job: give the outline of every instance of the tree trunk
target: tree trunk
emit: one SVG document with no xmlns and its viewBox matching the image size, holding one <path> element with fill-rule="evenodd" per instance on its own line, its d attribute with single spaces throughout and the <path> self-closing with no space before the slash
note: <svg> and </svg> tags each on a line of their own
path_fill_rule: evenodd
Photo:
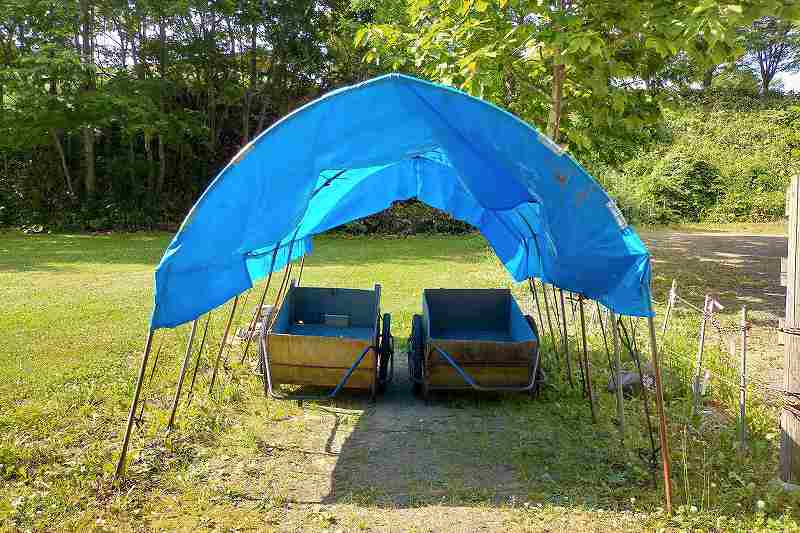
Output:
<svg viewBox="0 0 800 533">
<path fill-rule="evenodd" d="M 255 91 L 257 79 L 257 58 L 256 54 L 257 40 L 257 32 L 256 34 L 257 25 L 253 24 L 251 30 L 250 55 L 250 85 L 245 94 L 243 114 L 241 142 L 242 146 L 246 145 L 249 141 L 250 137 L 250 120 L 251 104 Z"/>
<path fill-rule="evenodd" d="M 715 67 L 712 67 L 704 71 L 703 82 L 703 89 L 706 90 L 710 89 L 714 78 Z"/>
<path fill-rule="evenodd" d="M 84 93 L 92 93 L 96 88 L 96 84 L 94 72 L 93 39 L 93 12 L 89 0 L 80 0 L 81 24 L 81 38 L 82 44 L 81 53 L 86 73 L 86 79 L 84 87 Z M 88 125 L 82 128 L 85 163 L 85 170 L 84 185 L 87 196 L 93 196 L 96 191 L 95 144 L 94 132 L 92 126 Z"/>
<path fill-rule="evenodd" d="M 551 109 L 548 122 L 548 133 L 553 142 L 558 143 L 560 132 L 560 123 L 562 112 L 562 106 L 563 84 L 565 76 L 565 65 L 559 63 L 558 58 L 553 66 L 553 81 L 551 99 Z"/>
<path fill-rule="evenodd" d="M 95 152 L 95 141 L 93 128 L 89 127 L 84 127 L 82 129 L 84 152 L 85 167 L 84 186 L 87 196 L 93 196 L 96 192 Z"/>
<path fill-rule="evenodd" d="M 165 145 L 163 139 L 163 135 L 159 134 L 158 139 L 159 172 L 156 183 L 155 190 L 156 197 L 160 195 L 165 182 L 166 170 L 166 164 Z"/>
<path fill-rule="evenodd" d="M 57 152 L 59 156 L 66 184 L 67 192 L 70 198 L 74 198 L 75 196 L 70 173 L 65 154 L 61 141 L 61 132 L 51 128 L 51 135 Z"/>
</svg>

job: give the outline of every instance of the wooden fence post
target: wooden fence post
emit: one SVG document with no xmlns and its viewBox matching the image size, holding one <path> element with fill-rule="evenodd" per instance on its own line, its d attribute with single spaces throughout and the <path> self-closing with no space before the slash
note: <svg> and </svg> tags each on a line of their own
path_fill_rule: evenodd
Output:
<svg viewBox="0 0 800 533">
<path fill-rule="evenodd" d="M 785 315 L 785 370 L 784 389 L 788 395 L 800 394 L 800 335 L 797 334 L 800 327 L 800 301 L 796 298 L 797 290 L 800 285 L 800 261 L 798 257 L 800 236 L 800 183 L 800 176 L 793 176 L 787 194 L 788 244 L 786 302 Z M 781 430 L 780 477 L 783 482 L 794 484 L 800 483 L 800 420 L 793 412 L 791 403 L 796 403 L 791 396 L 784 405 L 781 415 L 780 426 Z"/>
</svg>

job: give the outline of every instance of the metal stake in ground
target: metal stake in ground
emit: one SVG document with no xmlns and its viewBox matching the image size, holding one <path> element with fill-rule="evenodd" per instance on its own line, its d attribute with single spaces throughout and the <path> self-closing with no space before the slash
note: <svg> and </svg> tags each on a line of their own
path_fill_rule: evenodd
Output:
<svg viewBox="0 0 800 533">
<path fill-rule="evenodd" d="M 257 321 L 260 319 L 266 295 L 270 286 L 272 276 L 280 243 L 280 240 L 274 250 L 269 271 L 268 278 L 263 291 L 256 314 L 253 318 L 247 333 L 247 340 L 240 364 L 243 364 L 246 358 Z"/>
<path fill-rule="evenodd" d="M 555 359 L 556 373 L 560 373 L 560 359 L 559 352 L 557 346 L 556 336 L 554 335 L 554 331 L 552 323 L 551 318 L 550 308 L 545 285 L 542 280 L 542 289 L 547 319 L 551 342 L 554 351 Z"/>
<path fill-rule="evenodd" d="M 170 430 L 173 428 L 175 417 L 186 372 L 189 361 L 191 357 L 193 343 L 197 328 L 197 319 L 195 319 L 192 324 L 190 335 L 187 344 L 186 354 L 182 363 L 179 376 L 170 416 L 167 428 Z"/>
<path fill-rule="evenodd" d="M 672 310 L 674 306 L 677 293 L 677 284 L 675 279 L 673 279 L 669 293 L 666 310 L 665 311 L 664 319 L 661 332 L 662 338 L 666 333 Z"/>
<path fill-rule="evenodd" d="M 200 363 L 209 327 L 211 316 L 211 312 L 208 312 L 207 319 L 204 328 L 203 337 L 202 335 L 201 343 L 199 348 L 195 366 L 193 372 L 188 395 L 187 404 L 187 409 L 192 402 L 193 396 L 193 392 Z"/>
<path fill-rule="evenodd" d="M 672 512 L 672 494 L 670 470 L 670 460 L 668 440 L 666 419 L 663 402 L 663 391 L 659 359 L 658 356 L 654 319 L 651 315 L 648 320 L 654 377 L 656 391 L 655 396 L 659 420 L 660 447 L 662 463 L 662 468 L 665 496 L 665 502 L 667 511 L 671 516 Z"/>
<path fill-rule="evenodd" d="M 700 325 L 698 349 L 695 373 L 693 380 L 693 392 L 692 417 L 696 414 L 699 408 L 701 391 L 701 378 L 706 326 L 707 322 L 710 317 L 710 312 L 709 310 L 711 298 L 707 294 L 704 301 L 703 314 Z"/>
<path fill-rule="evenodd" d="M 610 376 L 615 387 L 617 382 L 612 363 L 611 356 L 604 325 L 602 315 L 603 314 L 600 308 L 600 304 L 596 300 L 596 307 L 599 324 L 604 344 L 605 351 L 607 358 L 608 367 Z"/>
<path fill-rule="evenodd" d="M 583 296 L 579 294 L 578 298 L 579 312 L 582 336 L 583 356 L 583 363 L 585 367 L 585 379 L 588 395 L 591 414 L 592 422 L 596 424 L 596 417 L 590 370 L 589 365 L 587 342 L 584 310 L 583 301 Z"/>
<path fill-rule="evenodd" d="M 545 329 L 544 328 L 543 316 L 542 315 L 541 308 L 536 289 L 535 282 L 534 278 L 528 278 L 529 286 L 536 308 L 539 321 L 538 325 L 541 330 Z M 537 341 L 541 341 L 538 338 Z"/>
<path fill-rule="evenodd" d="M 158 362 L 161 351 L 163 347 L 163 338 L 157 350 L 153 363 L 147 385 L 149 392 L 151 396 L 153 395 L 152 384 L 153 379 L 156 372 Z M 143 423 L 143 416 L 147 400 L 148 399 L 144 398 L 141 403 L 141 408 L 138 419 L 140 424 Z"/>
<path fill-rule="evenodd" d="M 563 339 L 564 353 L 566 364 L 567 377 L 570 385 L 574 387 L 574 384 L 572 374 L 570 357 L 568 347 L 568 335 L 566 319 L 564 299 L 563 290 L 559 289 L 560 299 L 561 322 L 563 329 Z"/>
<path fill-rule="evenodd" d="M 121 451 L 115 472 L 115 478 L 119 477 L 124 469 L 125 456 L 126 456 L 133 424 L 147 364 L 148 357 L 152 347 L 152 343 L 155 331 L 150 328 L 147 338 L 145 348 L 131 405 Z"/>
<path fill-rule="evenodd" d="M 234 299 L 233 305 L 220 344 L 219 350 L 216 358 L 209 389 L 209 394 L 212 394 L 218 370 L 220 360 L 226 345 L 227 339 L 236 310 L 238 303 L 239 296 L 237 295 Z"/>
<path fill-rule="evenodd" d="M 747 310 L 746 306 L 742 306 L 741 315 L 740 333 L 741 337 L 740 372 L 739 416 L 740 428 L 740 446 L 743 451 L 747 445 L 746 401 L 747 373 Z"/>
<path fill-rule="evenodd" d="M 617 410 L 617 422 L 619 427 L 621 442 L 624 442 L 624 400 L 622 387 L 621 374 L 620 344 L 617 317 L 615 313 L 611 310 L 610 314 L 612 334 L 612 341 L 614 353 L 615 373 L 616 377 L 615 382 L 615 386 Z"/>
</svg>

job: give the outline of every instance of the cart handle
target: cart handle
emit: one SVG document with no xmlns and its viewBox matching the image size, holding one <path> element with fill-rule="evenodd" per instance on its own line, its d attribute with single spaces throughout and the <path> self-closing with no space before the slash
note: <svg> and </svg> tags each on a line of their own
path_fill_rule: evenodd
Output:
<svg viewBox="0 0 800 533">
<path fill-rule="evenodd" d="M 525 386 L 504 386 L 488 387 L 480 385 L 460 366 L 456 362 L 447 352 L 435 344 L 430 344 L 459 374 L 466 383 L 476 390 L 484 392 L 526 392 L 532 390 L 535 386 L 539 360 L 539 354 L 537 350 L 530 383 Z"/>
<path fill-rule="evenodd" d="M 377 355 L 378 351 L 374 346 L 368 346 L 354 362 L 337 385 L 330 393 L 318 395 L 280 395 L 274 393 L 272 384 L 270 366 L 269 355 L 266 344 L 265 336 L 263 334 L 260 338 L 261 348 L 264 355 L 264 379 L 266 383 L 269 396 L 273 398 L 285 400 L 316 400 L 321 401 L 333 399 L 342 389 L 369 352 L 372 351 Z"/>
</svg>

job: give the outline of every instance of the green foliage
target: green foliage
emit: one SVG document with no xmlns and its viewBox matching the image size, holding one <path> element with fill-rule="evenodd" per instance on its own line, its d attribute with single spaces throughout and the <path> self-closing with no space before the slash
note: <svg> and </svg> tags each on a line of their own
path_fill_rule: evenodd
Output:
<svg viewBox="0 0 800 533">
<path fill-rule="evenodd" d="M 794 97 L 759 98 L 754 92 L 718 91 L 685 94 L 665 112 L 665 132 L 659 140 L 641 149 L 640 153 L 617 170 L 597 166 L 596 172 L 601 181 L 620 202 L 623 210 L 632 220 L 648 223 L 699 222 L 761 222 L 778 220 L 783 216 L 786 185 L 800 164 L 800 110 Z"/>
</svg>

